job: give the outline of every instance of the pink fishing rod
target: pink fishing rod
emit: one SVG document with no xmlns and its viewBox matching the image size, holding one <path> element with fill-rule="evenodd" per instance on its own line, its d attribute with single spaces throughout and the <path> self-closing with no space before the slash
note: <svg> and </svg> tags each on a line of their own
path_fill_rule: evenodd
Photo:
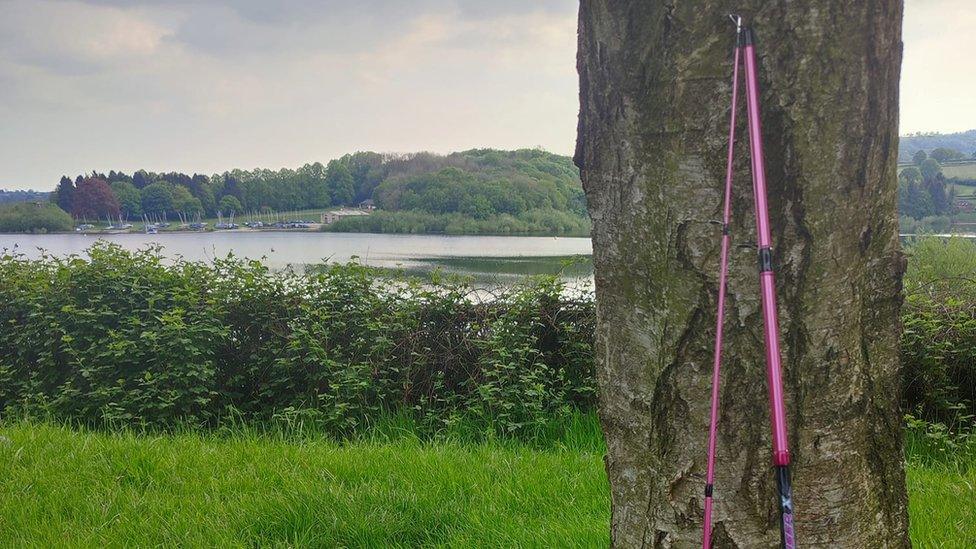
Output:
<svg viewBox="0 0 976 549">
<path fill-rule="evenodd" d="M 711 533 L 717 428 L 723 333 L 724 329 L 724 314 L 728 265 L 728 254 L 730 242 L 731 198 L 736 117 L 736 108 L 738 101 L 738 78 L 740 58 L 740 49 L 737 44 L 734 50 L 734 57 L 732 91 L 732 104 L 728 144 L 721 246 L 718 303 L 713 365 L 707 466 L 704 509 L 704 526 L 703 549 L 711 548 Z M 741 20 L 736 17 L 737 33 L 741 30 Z"/>
<path fill-rule="evenodd" d="M 764 328 L 765 353 L 773 452 L 773 463 L 776 471 L 780 508 L 781 548 L 795 549 L 792 494 L 786 416 L 782 380 L 782 371 L 775 285 L 772 262 L 772 247 L 761 129 L 758 80 L 754 33 L 750 28 L 741 26 L 741 17 L 731 16 L 737 26 L 737 39 L 734 54 L 732 101 L 724 201 L 722 249 L 720 260 L 719 295 L 712 383 L 712 391 L 705 500 L 703 549 L 711 548 L 711 529 L 714 470 L 725 298 L 730 236 L 729 231 L 733 157 L 738 90 L 738 71 L 741 56 L 744 62 L 746 99 L 759 259 L 761 303 Z"/>
</svg>

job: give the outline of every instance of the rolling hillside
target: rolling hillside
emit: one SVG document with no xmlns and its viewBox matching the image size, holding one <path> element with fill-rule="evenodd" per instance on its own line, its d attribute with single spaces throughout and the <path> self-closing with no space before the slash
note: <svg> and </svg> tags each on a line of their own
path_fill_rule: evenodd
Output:
<svg viewBox="0 0 976 549">
<path fill-rule="evenodd" d="M 957 150 L 969 156 L 976 152 L 976 129 L 963 132 L 944 134 L 935 133 L 931 134 L 901 136 L 899 143 L 899 162 L 905 162 L 910 161 L 913 154 L 920 150 L 930 151 L 936 148 L 943 147 Z"/>
</svg>

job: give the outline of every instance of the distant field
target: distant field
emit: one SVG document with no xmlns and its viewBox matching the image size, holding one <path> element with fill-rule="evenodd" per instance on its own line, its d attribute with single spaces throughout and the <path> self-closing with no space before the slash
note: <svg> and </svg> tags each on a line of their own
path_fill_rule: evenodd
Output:
<svg viewBox="0 0 976 549">
<path fill-rule="evenodd" d="M 949 164 L 942 166 L 942 171 L 946 178 L 954 177 L 963 178 L 976 178 L 976 161 L 962 164 Z"/>
<path fill-rule="evenodd" d="M 976 179 L 976 161 L 971 162 L 947 164 L 942 166 L 942 171 L 946 178 L 950 178 L 954 177 L 963 178 Z M 899 164 L 897 168 L 898 173 L 909 167 L 915 166 L 912 164 Z"/>
</svg>

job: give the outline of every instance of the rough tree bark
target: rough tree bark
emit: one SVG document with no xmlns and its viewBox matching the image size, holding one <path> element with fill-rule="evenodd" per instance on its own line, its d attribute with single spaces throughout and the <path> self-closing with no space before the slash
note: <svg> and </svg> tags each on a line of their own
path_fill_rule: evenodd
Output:
<svg viewBox="0 0 976 549">
<path fill-rule="evenodd" d="M 909 547 L 899 411 L 898 338 L 902 261 L 897 240 L 896 163 L 902 0 L 744 0 L 734 6 L 757 29 L 764 130 L 793 467 L 798 544 L 804 547 Z M 579 21 L 580 120 L 576 161 L 581 170 L 592 219 L 598 317 L 597 347 L 602 426 L 608 443 L 607 468 L 612 488 L 612 541 L 618 547 L 692 547 L 700 543 L 711 360 L 716 300 L 721 208 L 730 90 L 733 3 L 725 1 L 582 0 Z M 742 126 L 737 147 L 731 262 L 716 485 L 716 547 L 772 547 L 779 541 L 763 356 L 748 141 Z"/>
</svg>

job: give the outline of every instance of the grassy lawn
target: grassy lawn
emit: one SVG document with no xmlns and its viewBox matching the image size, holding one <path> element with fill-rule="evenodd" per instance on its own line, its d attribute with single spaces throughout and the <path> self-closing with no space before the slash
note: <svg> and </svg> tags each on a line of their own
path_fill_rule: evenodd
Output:
<svg viewBox="0 0 976 549">
<path fill-rule="evenodd" d="M 961 199 L 971 199 L 976 197 L 976 187 L 971 186 L 959 185 L 950 185 L 950 188 L 954 189 L 956 194 L 956 198 Z"/>
<path fill-rule="evenodd" d="M 221 437 L 189 433 L 161 436 L 92 433 L 53 426 L 17 423 L 0 429 L 7 440 L 0 442 L 0 546 L 76 547 L 169 546 L 493 546 L 571 546 L 602 547 L 608 544 L 609 501 L 600 440 L 593 421 L 586 420 L 562 440 L 532 445 L 502 442 L 420 441 L 406 433 L 341 444 L 311 437 L 280 437 L 243 432 Z M 976 547 L 976 468 L 966 466 L 973 460 L 950 463 L 911 458 L 908 478 L 911 494 L 912 536 L 917 547 Z"/>
</svg>

